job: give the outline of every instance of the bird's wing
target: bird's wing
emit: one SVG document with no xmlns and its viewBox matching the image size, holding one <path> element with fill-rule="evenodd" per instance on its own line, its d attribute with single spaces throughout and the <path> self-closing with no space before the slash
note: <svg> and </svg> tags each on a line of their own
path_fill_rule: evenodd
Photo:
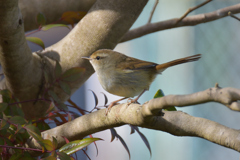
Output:
<svg viewBox="0 0 240 160">
<path fill-rule="evenodd" d="M 153 68 L 151 69 L 155 70 L 157 64 L 152 62 L 149 62 L 145 61 L 130 57 L 126 57 L 126 58 L 119 62 L 116 67 L 120 69 L 127 70 L 142 70 L 149 69 Z"/>
</svg>

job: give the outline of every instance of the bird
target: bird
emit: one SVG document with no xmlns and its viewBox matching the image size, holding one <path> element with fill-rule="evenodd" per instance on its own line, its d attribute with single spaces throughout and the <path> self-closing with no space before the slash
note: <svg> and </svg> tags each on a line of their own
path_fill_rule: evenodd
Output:
<svg viewBox="0 0 240 160">
<path fill-rule="evenodd" d="M 136 102 L 144 92 L 148 90 L 151 84 L 159 73 L 160 74 L 165 70 L 170 67 L 181 64 L 196 61 L 201 58 L 201 54 L 198 54 L 191 56 L 178 59 L 165 63 L 161 64 L 140 60 L 109 49 L 101 49 L 92 53 L 90 57 L 83 57 L 81 58 L 89 60 L 94 69 L 97 74 L 98 79 L 102 87 L 108 92 L 114 95 L 120 96 L 124 98 L 111 102 L 106 111 L 106 116 L 111 108 L 120 101 L 124 99 L 137 96 L 135 99 L 131 100 L 130 104 L 131 103 Z"/>
</svg>

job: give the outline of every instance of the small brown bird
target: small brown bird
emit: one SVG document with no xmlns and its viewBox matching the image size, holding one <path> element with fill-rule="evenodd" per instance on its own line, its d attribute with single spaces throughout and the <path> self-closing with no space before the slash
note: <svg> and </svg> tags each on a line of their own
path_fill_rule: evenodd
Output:
<svg viewBox="0 0 240 160">
<path fill-rule="evenodd" d="M 89 57 L 81 57 L 84 59 L 88 59 L 92 65 L 96 72 L 101 85 L 107 91 L 112 94 L 124 97 L 122 99 L 115 101 L 110 104 L 106 113 L 110 110 L 113 105 L 122 100 L 130 97 L 139 96 L 130 102 L 136 102 L 143 93 L 148 90 L 151 84 L 155 78 L 157 74 L 161 74 L 163 71 L 169 67 L 188 62 L 196 61 L 201 58 L 201 54 L 199 54 L 179 59 L 174 60 L 163 64 L 158 64 L 137 59 L 133 58 L 112 50 L 106 49 L 102 49 L 95 52 Z"/>
</svg>

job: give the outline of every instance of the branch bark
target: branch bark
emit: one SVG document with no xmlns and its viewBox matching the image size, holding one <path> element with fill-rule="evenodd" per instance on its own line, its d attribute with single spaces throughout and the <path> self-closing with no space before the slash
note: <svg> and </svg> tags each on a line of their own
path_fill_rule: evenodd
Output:
<svg viewBox="0 0 240 160">
<path fill-rule="evenodd" d="M 57 43 L 41 52 L 35 53 L 32 54 L 25 40 L 22 17 L 18 7 L 18 1 L 16 0 L 7 2 L 3 0 L 0 0 L 0 13 L 1 17 L 0 36 L 0 43 L 1 47 L 0 54 L 0 59 L 6 79 L 7 86 L 13 94 L 16 97 L 23 101 L 37 99 L 41 90 L 40 86 L 43 86 L 43 69 L 48 72 L 50 82 L 54 81 L 54 74 L 55 60 L 59 61 L 64 71 L 75 66 L 83 67 L 87 70 L 80 80 L 71 84 L 72 89 L 72 93 L 80 87 L 94 72 L 94 71 L 90 63 L 81 59 L 82 56 L 88 56 L 98 49 L 105 48 L 113 49 L 118 43 L 123 35 L 128 31 L 139 15 L 146 4 L 148 0 L 134 0 L 130 1 L 126 0 L 115 0 L 117 1 L 100 0 L 96 2 L 88 13 L 75 27 L 67 36 Z M 31 103 L 26 103 L 22 104 L 27 119 L 30 119 L 41 117 L 45 112 L 49 105 L 47 102 L 42 101 L 35 104 Z M 70 97 L 55 87 L 55 91 L 63 102 Z"/>
<path fill-rule="evenodd" d="M 159 22 L 155 23 L 149 23 L 145 25 L 131 30 L 125 34 L 121 41 L 122 42 L 124 42 L 141 37 L 148 34 L 163 30 L 181 27 L 186 26 L 194 26 L 199 24 L 213 21 L 228 16 L 228 14 L 229 10 L 232 14 L 240 13 L 240 4 L 236 4 L 236 5 L 231 6 L 220 9 L 212 12 L 201 14 L 190 16 L 186 17 L 176 24 L 176 22 L 181 18 L 176 18 Z"/>
<path fill-rule="evenodd" d="M 240 111 L 240 103 L 237 101 L 240 100 L 240 89 L 228 88 L 218 88 L 214 87 L 197 93 L 186 95 L 169 95 L 161 98 L 153 99 L 143 104 L 144 105 L 134 104 L 128 105 L 127 103 L 114 106 L 106 117 L 105 114 L 105 109 L 100 110 L 87 115 L 82 116 L 72 121 L 52 129 L 42 132 L 42 136 L 47 139 L 52 139 L 52 135 L 58 140 L 58 148 L 65 144 L 65 140 L 61 137 L 65 137 L 71 140 L 81 139 L 91 134 L 114 127 L 123 126 L 121 125 L 129 124 L 162 131 L 178 136 L 190 136 L 203 138 L 215 143 L 235 150 L 240 152 L 240 131 L 238 130 L 232 129 L 212 121 L 203 118 L 193 117 L 181 111 L 165 111 L 163 116 L 160 115 L 160 111 L 171 106 L 175 106 L 182 107 L 209 102 L 218 102 L 234 110 Z M 28 147 L 41 148 L 33 139 L 28 142 Z"/>
</svg>

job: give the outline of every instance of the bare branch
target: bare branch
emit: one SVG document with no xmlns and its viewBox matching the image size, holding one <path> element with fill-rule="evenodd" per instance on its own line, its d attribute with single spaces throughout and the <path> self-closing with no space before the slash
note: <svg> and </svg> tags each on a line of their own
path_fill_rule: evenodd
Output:
<svg viewBox="0 0 240 160">
<path fill-rule="evenodd" d="M 212 1 L 213 0 L 206 0 L 206 1 L 194 7 L 188 9 L 186 13 L 185 11 L 185 13 L 178 21 L 177 19 L 176 26 L 181 20 L 182 22 L 182 18 L 183 19 L 191 12 L 203 6 Z"/>
<path fill-rule="evenodd" d="M 189 136 L 200 137 L 223 146 L 233 149 L 240 152 L 240 131 L 226 127 L 220 124 L 203 118 L 193 117 L 185 113 L 178 111 L 164 111 L 164 116 L 160 116 L 159 112 L 163 108 L 167 108 L 171 106 L 186 106 L 203 103 L 214 101 L 225 105 L 231 109 L 240 111 L 240 105 L 238 101 L 240 98 L 240 89 L 228 88 L 218 88 L 214 87 L 204 91 L 188 95 L 169 95 L 161 98 L 153 99 L 143 104 L 144 105 L 134 104 L 128 105 L 127 103 L 114 106 L 106 117 L 105 114 L 105 109 L 100 110 L 87 115 L 85 115 L 65 124 L 49 130 L 42 133 L 43 137 L 49 139 L 53 136 L 57 138 L 60 148 L 66 141 L 61 137 L 63 136 L 71 140 L 79 139 L 91 134 L 114 127 L 121 126 L 125 124 L 129 124 L 142 127 L 163 131 L 178 136 Z M 29 140 L 28 145 L 32 147 L 41 147 L 33 140 Z"/>
<path fill-rule="evenodd" d="M 155 2 L 152 10 L 150 14 L 150 16 L 148 22 L 149 23 L 151 23 L 152 18 L 156 8 L 159 2 L 159 0 L 155 0 Z"/>
<path fill-rule="evenodd" d="M 240 18 L 239 18 L 231 13 L 232 12 L 228 12 L 228 15 L 238 20 L 239 22 L 240 20 Z"/>
<path fill-rule="evenodd" d="M 229 108 L 229 109 L 237 111 L 240 111 L 240 102 L 237 100 L 240 100 L 240 91 L 239 89 L 231 88 L 219 88 L 217 84 L 216 87 L 208 89 L 204 91 L 199 92 L 187 95 L 168 95 L 161 99 L 154 99 L 148 102 L 148 104 L 144 105 L 148 111 L 144 112 L 147 114 L 144 116 L 150 116 L 158 114 L 158 112 L 162 109 L 167 108 L 173 106 L 184 107 L 186 106 L 199 104 L 201 103 L 212 102 L 214 101 L 222 104 Z"/>
<path fill-rule="evenodd" d="M 177 18 L 172 19 L 155 23 L 150 23 L 132 30 L 128 31 L 122 39 L 121 42 L 129 41 L 130 40 L 152 33 L 163 30 L 180 27 L 185 26 L 194 26 L 199 24 L 208 22 L 212 21 L 228 16 L 228 12 L 231 11 L 232 14 L 240 13 L 240 4 L 236 4 L 236 5 L 231 6 L 217 10 L 212 12 L 201 14 L 190 16 L 189 16 L 185 18 L 180 22 L 176 25 Z"/>
</svg>

